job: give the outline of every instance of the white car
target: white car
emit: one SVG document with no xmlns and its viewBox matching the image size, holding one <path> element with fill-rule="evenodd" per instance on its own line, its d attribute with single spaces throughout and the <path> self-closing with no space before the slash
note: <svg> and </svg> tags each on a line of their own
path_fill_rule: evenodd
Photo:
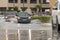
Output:
<svg viewBox="0 0 60 40">
<path fill-rule="evenodd" d="M 0 21 L 5 21 L 4 18 L 4 16 L 2 15 L 0 15 Z"/>
</svg>

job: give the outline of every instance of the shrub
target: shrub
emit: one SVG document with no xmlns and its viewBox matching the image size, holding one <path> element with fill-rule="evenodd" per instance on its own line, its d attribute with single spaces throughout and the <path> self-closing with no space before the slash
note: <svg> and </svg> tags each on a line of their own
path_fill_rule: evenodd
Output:
<svg viewBox="0 0 60 40">
<path fill-rule="evenodd" d="M 5 13 L 0 13 L 0 15 L 3 15 Z"/>
<path fill-rule="evenodd" d="M 25 7 L 20 8 L 23 10 L 21 11 L 24 11 L 28 8 Z"/>
<path fill-rule="evenodd" d="M 18 11 L 18 7 L 14 7 L 14 11 Z"/>
<path fill-rule="evenodd" d="M 40 19 L 40 16 L 33 16 L 32 15 L 31 20 Z"/>
<path fill-rule="evenodd" d="M 17 12 L 20 12 L 20 10 L 17 10 Z"/>
<path fill-rule="evenodd" d="M 33 16 L 32 15 L 31 20 L 38 19 L 42 22 L 46 23 L 49 22 L 51 17 L 49 16 Z"/>
<path fill-rule="evenodd" d="M 45 16 L 41 16 L 40 19 L 41 22 L 45 22 L 46 23 L 50 21 L 50 17 Z"/>
</svg>

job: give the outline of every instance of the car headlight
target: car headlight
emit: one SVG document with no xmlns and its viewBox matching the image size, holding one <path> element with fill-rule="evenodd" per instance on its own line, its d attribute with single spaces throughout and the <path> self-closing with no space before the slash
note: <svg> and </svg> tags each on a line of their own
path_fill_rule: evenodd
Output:
<svg viewBox="0 0 60 40">
<path fill-rule="evenodd" d="M 31 17 L 28 18 L 31 19 Z"/>
<path fill-rule="evenodd" d="M 4 18 L 9 18 L 7 16 Z"/>
<path fill-rule="evenodd" d="M 17 18 L 20 19 L 20 17 Z"/>
<path fill-rule="evenodd" d="M 17 18 L 17 16 L 14 17 Z"/>
</svg>

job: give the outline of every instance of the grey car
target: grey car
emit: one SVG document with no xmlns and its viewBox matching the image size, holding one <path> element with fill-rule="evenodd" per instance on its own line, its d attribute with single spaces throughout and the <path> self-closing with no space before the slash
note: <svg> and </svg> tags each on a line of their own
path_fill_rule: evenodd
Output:
<svg viewBox="0 0 60 40">
<path fill-rule="evenodd" d="M 4 16 L 6 22 L 10 22 L 11 20 L 12 19 L 16 17 L 16 12 L 6 12 Z"/>
<path fill-rule="evenodd" d="M 30 23 L 31 21 L 31 15 L 26 12 L 19 12 L 17 16 L 18 16 L 17 21 L 18 19 L 18 23 Z"/>
</svg>

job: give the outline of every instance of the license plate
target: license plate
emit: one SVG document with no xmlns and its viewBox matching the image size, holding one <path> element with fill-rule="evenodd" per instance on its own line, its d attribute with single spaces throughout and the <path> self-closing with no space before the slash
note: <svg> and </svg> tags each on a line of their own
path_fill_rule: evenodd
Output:
<svg viewBox="0 0 60 40">
<path fill-rule="evenodd" d="M 26 21 L 26 19 L 23 19 L 23 21 Z"/>
</svg>

